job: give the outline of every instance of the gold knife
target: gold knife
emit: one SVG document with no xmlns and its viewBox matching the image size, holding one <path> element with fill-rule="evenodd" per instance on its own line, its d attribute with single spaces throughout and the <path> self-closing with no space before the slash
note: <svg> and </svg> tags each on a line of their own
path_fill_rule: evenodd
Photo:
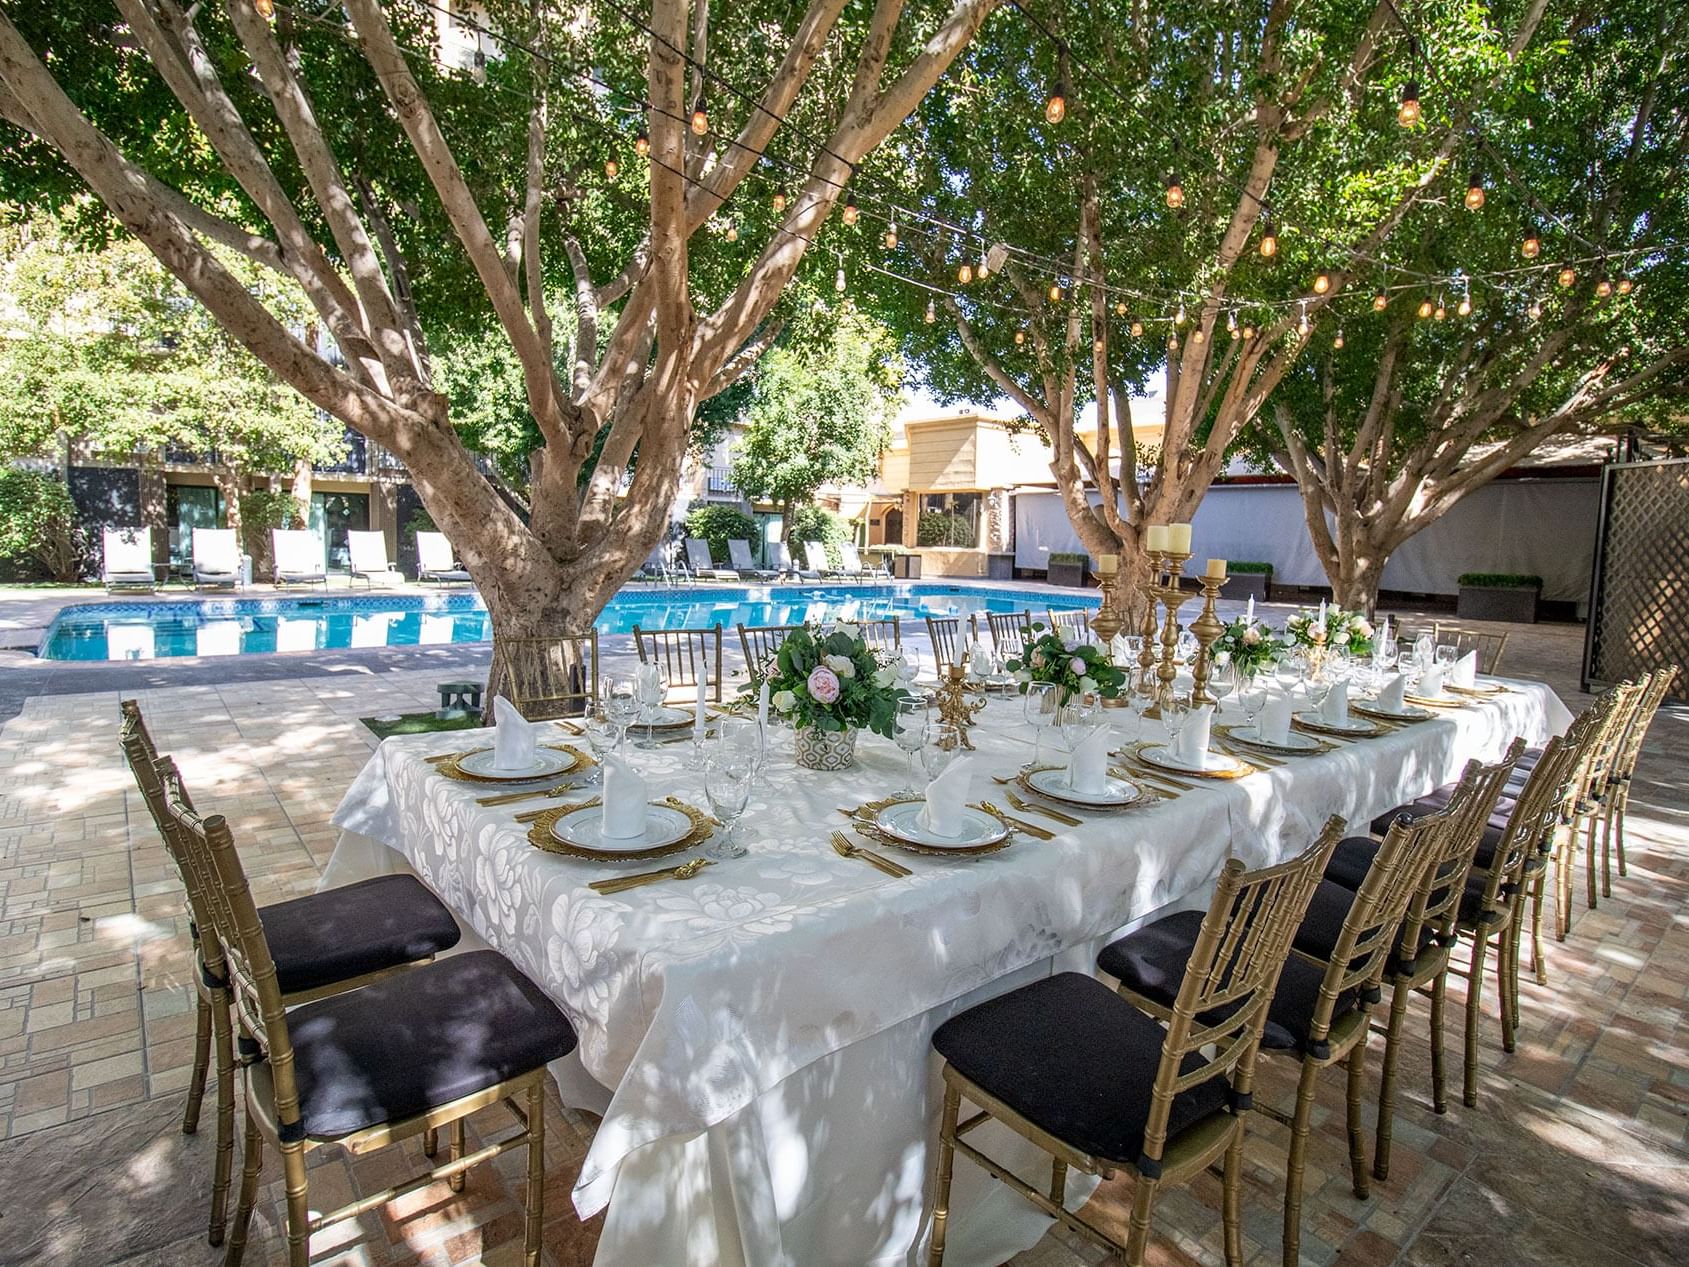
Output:
<svg viewBox="0 0 1689 1267">
<path fill-rule="evenodd" d="M 1011 789 L 1006 793 L 1011 805 L 1018 810 L 1038 813 L 1069 826 L 1077 827 L 1082 825 L 1082 820 L 1045 805 L 1033 802 L 1019 796 Z"/>
<path fill-rule="evenodd" d="M 1039 839 L 1051 841 L 1055 838 L 1054 833 L 1020 818 L 1007 814 L 990 801 L 983 801 L 972 806 L 994 817 L 1006 825 Z"/>
<path fill-rule="evenodd" d="M 514 817 L 515 822 L 528 823 L 534 822 L 549 813 L 554 811 L 549 807 L 517 813 Z M 563 807 L 571 812 L 599 806 L 603 798 L 596 796 L 583 801 Z"/>
<path fill-rule="evenodd" d="M 478 798 L 476 804 L 489 807 L 510 804 L 530 799 L 549 798 L 565 795 L 572 790 L 578 790 L 574 783 L 560 783 L 548 788 L 513 792 Z"/>
<path fill-rule="evenodd" d="M 1194 785 L 1163 774 L 1150 767 L 1143 766 L 1116 753 L 1116 760 L 1120 762 L 1120 769 L 1122 776 L 1132 780 L 1147 781 L 1156 788 L 1177 795 L 1183 792 L 1194 790 Z"/>
<path fill-rule="evenodd" d="M 833 847 L 840 856 L 848 858 L 859 858 L 894 878 L 902 878 L 913 874 L 909 869 L 866 848 L 852 842 L 840 832 L 835 831 L 831 833 Z"/>
<path fill-rule="evenodd" d="M 667 879 L 689 879 L 713 862 L 706 858 L 696 858 L 677 866 L 627 876 L 615 877 L 592 882 L 587 886 L 601 894 L 609 895 Z"/>
</svg>

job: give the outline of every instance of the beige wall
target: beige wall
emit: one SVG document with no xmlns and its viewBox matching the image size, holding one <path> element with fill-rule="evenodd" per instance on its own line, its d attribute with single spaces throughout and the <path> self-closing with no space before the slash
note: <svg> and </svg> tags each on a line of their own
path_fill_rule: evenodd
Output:
<svg viewBox="0 0 1689 1267">
<path fill-rule="evenodd" d="M 919 491 L 965 491 L 979 488 L 978 478 L 980 422 L 972 418 L 910 426 L 907 431 L 908 453 L 907 487 Z"/>
</svg>

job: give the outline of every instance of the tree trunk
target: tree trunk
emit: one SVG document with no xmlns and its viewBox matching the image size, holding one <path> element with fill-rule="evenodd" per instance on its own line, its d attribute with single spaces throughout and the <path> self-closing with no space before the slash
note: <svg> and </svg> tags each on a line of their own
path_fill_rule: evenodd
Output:
<svg viewBox="0 0 1689 1267">
<path fill-rule="evenodd" d="M 312 468 L 309 460 L 301 459 L 295 464 L 291 487 L 292 495 L 297 504 L 302 526 L 309 528 L 312 497 Z"/>
<path fill-rule="evenodd" d="M 1327 566 L 1326 571 L 1332 587 L 1334 604 L 1345 610 L 1364 613 L 1369 620 L 1375 616 L 1382 574 L 1388 559 L 1388 552 L 1374 547 L 1372 542 L 1359 540 L 1354 536 L 1340 534 L 1336 568 Z"/>
</svg>

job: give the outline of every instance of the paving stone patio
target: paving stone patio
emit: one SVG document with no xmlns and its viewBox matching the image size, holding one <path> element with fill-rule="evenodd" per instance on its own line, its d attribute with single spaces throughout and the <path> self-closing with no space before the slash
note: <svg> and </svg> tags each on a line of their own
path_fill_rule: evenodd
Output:
<svg viewBox="0 0 1689 1267">
<path fill-rule="evenodd" d="M 111 677 L 83 693 L 29 694 L 0 732 L 0 1264 L 214 1264 L 201 1232 L 213 1136 L 210 1114 L 195 1137 L 178 1131 L 194 1031 L 186 923 L 171 868 L 116 750 L 118 694 L 137 693 L 160 745 L 177 757 L 199 802 L 229 817 L 261 903 L 311 891 L 336 839 L 328 818 L 375 742 L 358 717 L 431 708 L 450 655 L 422 667 L 323 657 L 295 677 L 181 684 Z M 1340 1077 L 1323 1079 L 1308 1165 L 1303 1260 L 1314 1264 L 1679 1264 L 1689 1259 L 1689 790 L 1689 709 L 1663 712 L 1648 745 L 1632 802 L 1630 875 L 1549 954 L 1549 986 L 1526 982 L 1518 1052 L 1501 1054 L 1492 991 L 1486 1005 L 1480 1107 L 1432 1114 L 1422 1048 L 1405 1058 L 1393 1175 L 1364 1202 L 1349 1193 Z M 438 1184 L 313 1239 L 314 1263 L 450 1265 L 520 1261 L 521 1153 L 472 1173 L 464 1195 Z M 590 1263 L 597 1229 L 576 1219 L 568 1195 L 595 1122 L 554 1102 L 548 1122 L 547 1262 Z M 1277 1262 L 1286 1131 L 1258 1116 L 1252 1123 L 1244 1208 L 1249 1262 Z M 1208 1179 L 1161 1201 L 1151 1263 L 1220 1263 L 1217 1180 Z M 313 1197 L 323 1206 L 385 1185 L 421 1158 L 414 1147 L 351 1162 L 333 1148 L 313 1154 Z M 1548 679 L 1575 709 L 1579 629 L 1543 627 L 1517 630 L 1507 671 Z M 248 1262 L 283 1262 L 279 1168 L 271 1158 Z M 1103 1257 L 1060 1230 L 1014 1261 L 1017 1267 L 1074 1267 Z M 1259 1095 L 1288 1105 L 1295 1086 L 1285 1063 L 1263 1059 Z M 1090 1213 L 1123 1223 L 1130 1187 L 1105 1184 Z M 1451 1007 L 1450 1054 L 1461 1051 L 1460 1009 Z M 1416 1003 L 1409 1025 L 1422 1036 L 1426 1009 Z M 465 648 L 457 669 L 482 656 Z"/>
</svg>

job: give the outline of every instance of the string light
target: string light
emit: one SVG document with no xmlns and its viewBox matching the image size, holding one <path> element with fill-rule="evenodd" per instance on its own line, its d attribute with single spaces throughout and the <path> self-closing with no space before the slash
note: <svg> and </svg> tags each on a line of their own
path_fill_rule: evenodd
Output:
<svg viewBox="0 0 1689 1267">
<path fill-rule="evenodd" d="M 705 136 L 709 130 L 709 120 L 702 96 L 700 96 L 695 102 L 690 118 L 690 129 L 696 136 Z"/>
<path fill-rule="evenodd" d="M 1243 328 L 1242 332 L 1242 336 L 1245 341 L 1252 340 L 1256 333 L 1255 328 L 1251 325 L 1246 323 Z"/>
<path fill-rule="evenodd" d="M 853 226 L 858 222 L 860 213 L 856 203 L 854 195 L 848 195 L 842 215 L 843 223 L 848 226 Z"/>
<path fill-rule="evenodd" d="M 650 142 L 647 133 L 642 129 L 635 134 L 634 147 L 636 155 L 642 158 L 649 156 Z"/>
<path fill-rule="evenodd" d="M 1632 291 L 1634 283 L 1629 277 L 1621 277 L 1617 284 L 1618 293 L 1622 295 L 1628 295 Z"/>
<path fill-rule="evenodd" d="M 1521 244 L 1521 255 L 1527 259 L 1536 259 L 1540 253 L 1541 247 L 1541 240 L 1539 230 L 1533 225 L 1527 225 L 1525 235 Z"/>
<path fill-rule="evenodd" d="M 1236 318 L 1235 312 L 1228 310 L 1227 317 L 1227 332 L 1235 338 L 1238 330 L 1238 326 Z"/>
<path fill-rule="evenodd" d="M 982 254 L 976 270 L 976 276 L 982 283 L 992 275 L 987 252 L 982 244 Z"/>
<path fill-rule="evenodd" d="M 846 290 L 847 282 L 845 271 L 842 266 L 836 271 L 835 284 L 835 288 L 836 292 L 842 293 Z"/>
<path fill-rule="evenodd" d="M 273 18 L 274 9 L 272 0 L 254 0 L 253 7 L 260 16 L 267 20 Z"/>
<path fill-rule="evenodd" d="M 1131 334 L 1135 337 L 1141 337 L 1144 333 L 1144 326 L 1142 320 L 1135 320 L 1131 323 L 1130 330 Z"/>
<path fill-rule="evenodd" d="M 1184 304 L 1181 302 L 1177 310 L 1174 321 L 1176 327 L 1182 327 L 1188 318 Z"/>
<path fill-rule="evenodd" d="M 965 285 L 969 284 L 973 279 L 973 268 L 969 262 L 964 261 L 959 267 L 957 273 L 957 279 L 960 284 Z"/>
<path fill-rule="evenodd" d="M 606 177 L 611 180 L 615 179 L 619 172 L 619 163 L 614 159 L 610 159 L 605 162 L 604 169 Z"/>
<path fill-rule="evenodd" d="M 1435 320 L 1440 322 L 1445 320 L 1447 315 L 1447 311 L 1441 295 L 1439 294 L 1436 306 L 1432 314 Z"/>
<path fill-rule="evenodd" d="M 1053 303 L 1060 302 L 1063 298 L 1063 289 L 1059 283 L 1054 282 L 1049 286 L 1048 294 L 1049 300 Z"/>
<path fill-rule="evenodd" d="M 1613 286 L 1610 280 L 1604 275 L 1598 279 L 1595 288 L 1595 292 L 1598 297 L 1603 298 L 1609 297 L 1612 294 Z"/>
<path fill-rule="evenodd" d="M 1177 334 L 1170 334 L 1168 338 L 1167 345 L 1169 352 L 1177 353 L 1179 347 Z"/>
<path fill-rule="evenodd" d="M 1017 329 L 1014 333 L 1014 341 L 1017 346 L 1025 344 L 1026 335 L 1024 329 Z"/>
<path fill-rule="evenodd" d="M 1270 217 L 1264 213 L 1262 218 L 1263 234 L 1258 249 L 1261 256 L 1269 259 L 1276 255 L 1278 248 L 1278 239 L 1274 231 Z"/>
<path fill-rule="evenodd" d="M 1299 316 L 1297 329 L 1300 337 L 1305 339 L 1310 331 L 1310 323 L 1307 315 L 1306 300 L 1299 304 Z"/>
<path fill-rule="evenodd" d="M 775 213 L 779 214 L 785 211 L 788 201 L 787 193 L 782 189 L 776 189 L 771 197 L 771 204 Z"/>
<path fill-rule="evenodd" d="M 1382 290 L 1373 296 L 1372 303 L 1372 309 L 1376 312 L 1382 312 L 1387 308 L 1389 300 L 1386 294 Z"/>
<path fill-rule="evenodd" d="M 929 298 L 925 311 L 924 320 L 926 324 L 933 324 L 936 320 L 936 314 L 934 301 Z"/>
<path fill-rule="evenodd" d="M 1404 83 L 1397 115 L 1399 123 L 1404 127 L 1410 127 L 1419 121 L 1421 114 L 1418 81 L 1409 80 Z"/>
<path fill-rule="evenodd" d="M 1068 67 L 1066 48 L 1061 48 L 1058 57 L 1058 72 L 1054 89 L 1046 102 L 1044 114 L 1047 122 L 1051 125 L 1058 125 L 1065 119 L 1067 112 L 1067 71 Z"/>
<path fill-rule="evenodd" d="M 1464 288 L 1461 300 L 1457 308 L 1457 314 L 1462 317 L 1470 316 L 1472 310 L 1472 306 L 1470 294 L 1470 287 L 1468 282 Z"/>
<path fill-rule="evenodd" d="M 1176 176 L 1171 176 L 1165 192 L 1165 203 L 1171 209 L 1179 209 L 1184 205 L 1185 195 L 1181 184 Z"/>
<path fill-rule="evenodd" d="M 1128 304 L 1123 300 L 1117 300 L 1115 307 L 1116 315 L 1123 317 L 1127 315 L 1128 311 Z"/>
<path fill-rule="evenodd" d="M 1328 274 L 1321 272 L 1313 279 L 1312 288 L 1315 294 L 1324 295 L 1330 290 L 1331 280 Z"/>
<path fill-rule="evenodd" d="M 884 245 L 887 250 L 891 250 L 896 248 L 898 244 L 898 235 L 897 226 L 895 221 L 891 221 L 884 236 Z"/>
<path fill-rule="evenodd" d="M 1097 353 L 1102 353 L 1105 349 L 1105 340 L 1100 336 L 1093 339 L 1093 350 Z"/>
<path fill-rule="evenodd" d="M 1539 319 L 1542 315 L 1543 311 L 1540 302 L 1533 300 L 1527 311 L 1529 317 L 1533 320 Z"/>
<path fill-rule="evenodd" d="M 1192 332 L 1191 340 L 1194 344 L 1201 345 L 1205 340 L 1205 336 L 1202 329 L 1199 327 Z"/>
<path fill-rule="evenodd" d="M 1486 195 L 1479 174 L 1475 172 L 1469 177 L 1469 185 L 1464 197 L 1464 205 L 1470 211 L 1476 212 L 1484 206 L 1486 199 Z"/>
<path fill-rule="evenodd" d="M 724 229 L 724 236 L 727 242 L 735 242 L 738 238 L 738 231 L 736 225 L 732 220 L 726 222 Z"/>
<path fill-rule="evenodd" d="M 1338 349 L 1344 348 L 1345 340 L 1341 325 L 1337 331 L 1333 343 L 1333 348 Z"/>
<path fill-rule="evenodd" d="M 1566 266 L 1559 271 L 1557 278 L 1558 284 L 1563 288 L 1570 288 L 1574 283 L 1576 279 L 1576 273 L 1573 268 Z"/>
<path fill-rule="evenodd" d="M 1417 310 L 1418 317 L 1422 319 L 1428 318 L 1432 315 L 1433 305 L 1429 298 L 1422 300 Z"/>
</svg>

